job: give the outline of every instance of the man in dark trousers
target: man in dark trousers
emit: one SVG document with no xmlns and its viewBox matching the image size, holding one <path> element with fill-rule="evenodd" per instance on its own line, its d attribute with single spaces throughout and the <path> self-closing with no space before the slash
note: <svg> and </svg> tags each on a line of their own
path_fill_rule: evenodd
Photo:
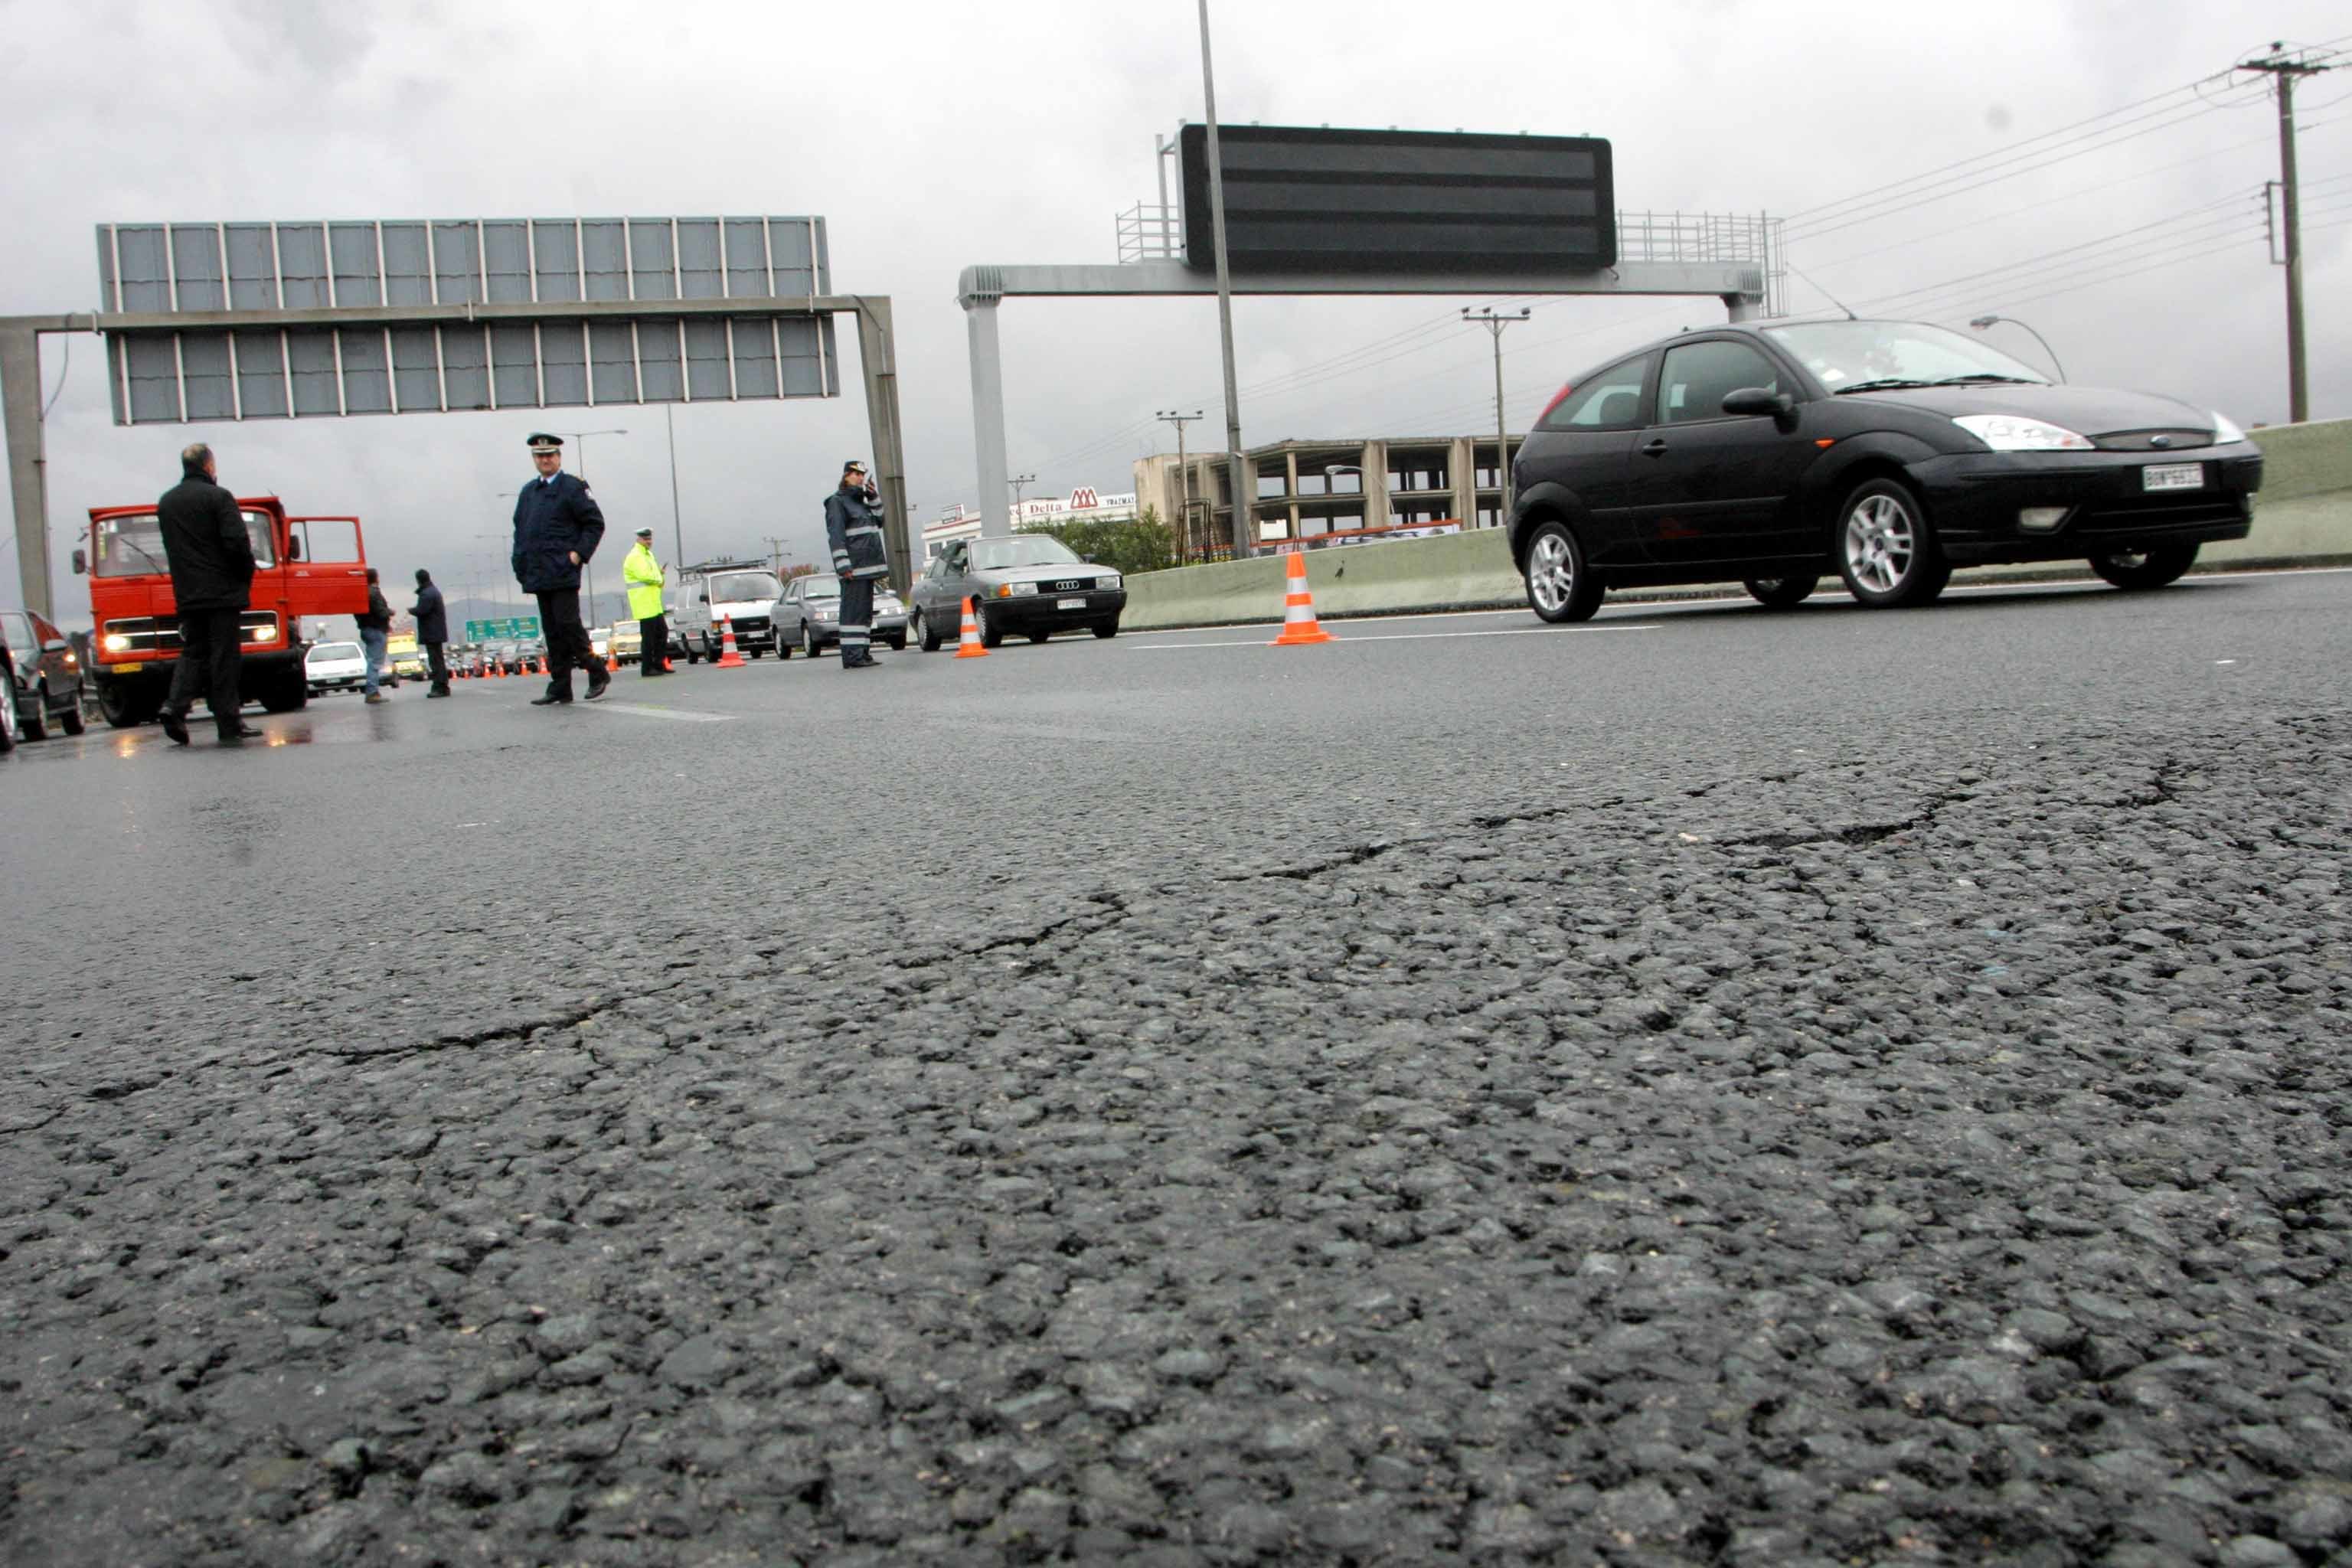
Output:
<svg viewBox="0 0 2352 1568">
<path fill-rule="evenodd" d="M 824 503 L 825 525 L 834 568 L 840 580 L 839 628 L 841 668 L 845 670 L 877 667 L 869 649 L 874 583 L 888 572 L 878 495 L 862 462 L 853 459 L 845 464 L 840 484 Z"/>
<path fill-rule="evenodd" d="M 181 648 L 160 720 L 166 733 L 177 746 L 190 742 L 184 717 L 197 695 L 205 695 L 222 744 L 236 744 L 263 731 L 244 724 L 240 716 L 241 616 L 248 606 L 257 558 L 235 495 L 216 482 L 216 459 L 208 446 L 198 442 L 183 449 L 183 479 L 159 499 L 158 514 L 181 636 Z"/>
<path fill-rule="evenodd" d="M 415 621 L 418 638 L 426 651 L 431 683 L 427 698 L 447 698 L 451 693 L 445 647 L 447 637 L 447 625 L 444 597 L 425 569 L 420 568 L 415 572 L 417 601 L 409 613 Z"/>
<path fill-rule="evenodd" d="M 584 480 L 562 471 L 562 438 L 551 434 L 535 433 L 527 439 L 538 474 L 520 492 L 514 515 L 513 569 L 520 586 L 536 596 L 550 661 L 550 685 L 531 705 L 566 705 L 572 700 L 571 671 L 575 666 L 589 671 L 588 700 L 602 698 L 611 682 L 605 664 L 594 652 L 583 619 L 579 593 L 583 567 L 604 534 L 604 520 Z"/>
</svg>

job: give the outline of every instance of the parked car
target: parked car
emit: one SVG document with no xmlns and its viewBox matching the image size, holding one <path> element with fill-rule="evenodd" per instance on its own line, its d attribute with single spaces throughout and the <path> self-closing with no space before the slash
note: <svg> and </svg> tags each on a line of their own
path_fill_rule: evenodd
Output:
<svg viewBox="0 0 2352 1568">
<path fill-rule="evenodd" d="M 13 653 L 5 637 L 0 637 L 0 691 L 15 692 L 15 665 Z M 14 752 L 17 744 L 13 723 L 0 721 L 0 756 Z"/>
<path fill-rule="evenodd" d="M 85 728 L 82 709 L 83 667 L 66 635 L 45 617 L 27 609 L 0 610 L 0 641 L 5 641 L 11 652 L 8 689 L 12 713 L 0 717 L 12 722 L 17 737 L 28 742 L 45 739 L 49 723 L 55 722 L 68 735 L 81 735 Z"/>
<path fill-rule="evenodd" d="M 806 574 L 788 580 L 773 611 L 779 657 L 788 658 L 795 648 L 813 658 L 839 644 L 840 578 L 831 574 Z M 908 640 L 908 615 L 904 602 L 885 583 L 876 582 L 870 633 L 872 639 L 903 650 Z"/>
<path fill-rule="evenodd" d="M 488 651 L 490 661 L 508 675 L 520 674 L 522 668 L 522 652 L 520 645 L 515 643 L 500 643 L 493 646 Z"/>
<path fill-rule="evenodd" d="M 1086 562 L 1058 540 L 1045 534 L 959 540 L 945 546 L 914 584 L 914 621 L 910 631 L 927 652 L 960 636 L 961 600 L 973 599 L 976 626 L 984 647 L 996 647 L 1007 633 L 1025 634 L 1031 641 L 1043 643 L 1056 631 L 1087 629 L 1099 638 L 1115 637 L 1127 598 L 1120 573 Z"/>
<path fill-rule="evenodd" d="M 304 655 L 305 682 L 309 694 L 315 696 L 330 690 L 349 690 L 364 689 L 367 662 L 362 645 L 355 642 L 321 642 L 311 646 Z"/>
<path fill-rule="evenodd" d="M 1938 596 L 1956 566 L 2080 559 L 2119 588 L 2159 587 L 2187 572 L 2202 543 L 2246 536 L 2263 455 L 2227 417 L 2160 395 L 2062 384 L 1970 336 L 1926 323 L 1849 320 L 1732 324 L 1670 336 L 1574 380 L 1543 410 L 1513 464 L 1512 552 L 1538 616 L 1558 623 L 1589 618 L 1609 587 L 1736 581 L 1769 607 L 1798 604 L 1832 571 L 1864 606 L 1922 605 Z"/>
</svg>

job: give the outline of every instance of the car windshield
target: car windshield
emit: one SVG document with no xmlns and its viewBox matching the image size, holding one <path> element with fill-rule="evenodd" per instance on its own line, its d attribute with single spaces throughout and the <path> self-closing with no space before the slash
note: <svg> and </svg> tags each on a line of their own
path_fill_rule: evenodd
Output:
<svg viewBox="0 0 2352 1568">
<path fill-rule="evenodd" d="M 1832 392 L 1857 390 L 1866 386 L 1927 385 L 1976 381 L 2011 381 L 2046 384 L 2050 378 L 1970 336 L 1924 323 L 1843 320 L 1765 328 L 1766 334 L 1792 354 Z"/>
<path fill-rule="evenodd" d="M 307 658 L 315 660 L 330 660 L 344 658 L 358 658 L 362 657 L 359 645 L 352 643 L 323 643 L 313 646 Z"/>
<path fill-rule="evenodd" d="M 169 570 L 156 513 L 137 513 L 105 519 L 97 523 L 95 557 L 91 565 L 92 575 L 102 577 L 123 577 L 167 574 Z M 257 565 L 267 567 L 276 563 L 269 516 L 253 510 L 241 512 Z"/>
<path fill-rule="evenodd" d="M 709 591 L 711 602 L 772 601 L 780 595 L 780 587 L 772 574 L 761 572 L 741 572 L 715 575 L 710 579 Z"/>
<path fill-rule="evenodd" d="M 1079 563 L 1081 558 L 1058 540 L 1045 534 L 1005 539 L 974 541 L 971 547 L 970 563 L 973 570 L 988 570 L 1034 565 Z"/>
</svg>

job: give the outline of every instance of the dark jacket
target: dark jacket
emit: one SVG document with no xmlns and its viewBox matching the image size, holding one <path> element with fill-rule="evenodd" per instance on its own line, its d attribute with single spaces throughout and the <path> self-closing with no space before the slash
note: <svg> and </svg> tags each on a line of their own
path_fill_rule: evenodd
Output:
<svg viewBox="0 0 2352 1568">
<path fill-rule="evenodd" d="M 447 623 L 443 595 L 437 585 L 428 582 L 417 591 L 417 601 L 409 613 L 415 619 L 419 642 L 426 644 L 448 642 Z"/>
<path fill-rule="evenodd" d="M 389 630 L 392 615 L 391 608 L 379 585 L 371 584 L 368 589 L 368 605 L 366 610 L 354 616 L 355 625 L 363 629 Z"/>
<path fill-rule="evenodd" d="M 188 468 L 180 483 L 159 498 L 159 522 L 178 611 L 248 608 L 256 562 L 242 514 L 231 491 L 205 477 L 201 468 Z"/>
<path fill-rule="evenodd" d="M 534 594 L 579 588 L 581 582 L 581 567 L 567 557 L 575 552 L 583 563 L 590 559 L 603 535 L 605 521 L 584 480 L 560 470 L 549 483 L 535 477 L 520 490 L 515 511 L 511 564 L 520 586 Z"/>
<path fill-rule="evenodd" d="M 840 487 L 824 502 L 826 531 L 835 574 L 845 578 L 881 578 L 888 574 L 881 512 L 862 489 Z"/>
</svg>

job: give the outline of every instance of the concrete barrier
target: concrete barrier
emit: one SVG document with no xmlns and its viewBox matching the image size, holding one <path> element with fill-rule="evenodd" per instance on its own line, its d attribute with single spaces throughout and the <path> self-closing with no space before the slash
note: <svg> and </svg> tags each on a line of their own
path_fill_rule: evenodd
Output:
<svg viewBox="0 0 2352 1568">
<path fill-rule="evenodd" d="M 1493 529 L 1433 538 L 1308 551 L 1308 576 L 1318 616 L 1328 618 L 1524 605 L 1525 593 L 1502 530 Z M 2199 570 L 2352 563 L 2352 419 L 2267 428 L 2251 433 L 2266 456 L 2264 483 L 2249 538 L 2203 547 Z M 1270 622 L 1282 618 L 1285 566 L 1279 554 L 1129 576 L 1122 627 L 1133 630 Z M 2063 562 L 1965 570 L 1956 581 L 2071 576 L 2081 569 Z M 1626 598 L 1686 594 L 1688 590 L 1630 590 Z"/>
</svg>

